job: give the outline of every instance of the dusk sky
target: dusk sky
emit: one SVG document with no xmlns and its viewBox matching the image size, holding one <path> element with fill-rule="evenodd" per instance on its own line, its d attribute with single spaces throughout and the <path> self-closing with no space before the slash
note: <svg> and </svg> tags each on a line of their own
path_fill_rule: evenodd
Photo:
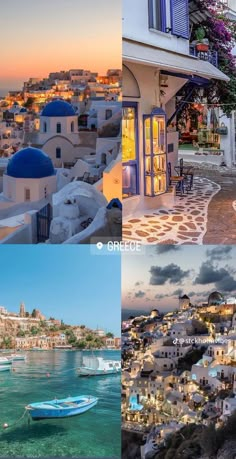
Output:
<svg viewBox="0 0 236 459">
<path fill-rule="evenodd" d="M 106 0 L 101 0 L 97 3 L 93 0 L 42 0 L 38 1 L 26 0 L 14 0 L 1 2 L 0 25 L 1 58 L 0 77 L 0 89 L 7 88 L 18 89 L 22 88 L 22 83 L 30 77 L 46 77 L 49 72 L 81 68 L 87 69 L 104 74 L 108 68 L 121 68 L 121 2 Z"/>
<path fill-rule="evenodd" d="M 178 299 L 179 295 L 186 294 L 189 296 L 193 304 L 207 301 L 209 295 L 212 291 L 217 290 L 224 294 L 226 298 L 236 295 L 236 247 L 232 246 L 176 246 L 160 245 L 158 246 L 146 246 L 144 254 L 139 254 L 135 255 L 127 253 L 122 254 L 122 308 L 125 309 L 145 310 L 149 311 L 154 307 L 162 311 L 169 311 L 175 309 L 178 305 Z"/>
<path fill-rule="evenodd" d="M 121 296 L 120 289 L 120 256 L 91 255 L 91 249 L 89 245 L 55 246 L 41 245 L 35 246 L 25 245 L 1 245 L 0 305 L 5 307 L 12 312 L 18 312 L 20 303 L 24 302 L 27 311 L 32 312 L 33 308 L 39 309 L 48 318 L 52 316 L 62 320 L 66 323 L 74 325 L 84 324 L 94 329 L 98 327 L 111 332 L 120 337 Z"/>
</svg>

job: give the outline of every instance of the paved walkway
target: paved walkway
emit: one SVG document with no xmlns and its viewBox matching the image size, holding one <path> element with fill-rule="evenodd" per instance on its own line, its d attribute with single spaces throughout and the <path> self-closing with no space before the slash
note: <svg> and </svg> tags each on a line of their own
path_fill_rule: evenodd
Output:
<svg viewBox="0 0 236 459">
<path fill-rule="evenodd" d="M 203 238 L 203 244 L 236 244 L 236 176 L 222 176 L 222 175 L 215 178 L 215 182 L 221 187 L 220 191 L 212 199 L 208 208 L 208 214 L 207 231 Z"/>
<path fill-rule="evenodd" d="M 236 169 L 228 169 L 220 167 L 203 164 L 194 165 L 195 172 L 193 193 L 183 197 L 177 196 L 173 208 L 163 208 L 146 214 L 141 217 L 131 218 L 124 221 L 123 228 L 123 239 L 140 241 L 147 244 L 236 244 Z"/>
<path fill-rule="evenodd" d="M 220 191 L 220 185 L 215 183 L 207 178 L 195 176 L 193 189 L 190 193 L 183 196 L 176 196 L 175 205 L 171 208 L 161 208 L 155 211 L 151 211 L 140 217 L 124 220 L 123 225 L 123 239 L 139 241 L 145 244 L 202 244 L 207 228 L 207 223 L 208 207 L 211 200 Z"/>
</svg>

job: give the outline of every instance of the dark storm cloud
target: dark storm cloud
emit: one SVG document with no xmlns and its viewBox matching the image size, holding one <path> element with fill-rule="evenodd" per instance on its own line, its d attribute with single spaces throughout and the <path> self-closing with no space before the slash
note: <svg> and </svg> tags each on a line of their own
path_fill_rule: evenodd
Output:
<svg viewBox="0 0 236 459">
<path fill-rule="evenodd" d="M 159 244 L 158 246 L 157 244 L 156 251 L 158 254 L 162 254 L 167 253 L 172 251 L 172 252 L 176 251 L 175 252 L 180 250 L 180 247 L 175 245 L 163 245 L 165 244 L 161 245 Z"/>
<path fill-rule="evenodd" d="M 182 289 L 178 289 L 176 290 L 171 294 L 174 296 L 182 296 L 184 292 L 183 291 Z"/>
<path fill-rule="evenodd" d="M 150 272 L 151 273 L 150 282 L 151 285 L 163 285 L 168 282 L 171 284 L 180 284 L 183 280 L 184 278 L 188 277 L 190 272 L 189 270 L 185 271 L 181 269 L 178 265 L 172 263 L 164 267 L 154 266 L 151 267 Z"/>
<path fill-rule="evenodd" d="M 154 298 L 160 300 L 169 296 L 169 295 L 160 294 L 156 294 Z"/>
<path fill-rule="evenodd" d="M 145 292 L 144 292 L 140 290 L 139 291 L 135 293 L 135 298 L 143 298 L 145 296 Z"/>
<path fill-rule="evenodd" d="M 232 246 L 228 246 L 226 245 L 224 246 L 215 247 L 212 249 L 207 249 L 206 254 L 210 259 L 210 261 L 218 261 L 227 260 L 232 258 L 230 254 L 230 253 L 232 250 Z"/>
<path fill-rule="evenodd" d="M 215 287 L 220 291 L 226 291 L 231 292 L 236 290 L 236 281 L 231 273 L 227 269 L 223 268 L 214 267 L 210 261 L 202 263 L 198 275 L 193 283 L 203 285 L 211 284 L 215 284 Z"/>
</svg>

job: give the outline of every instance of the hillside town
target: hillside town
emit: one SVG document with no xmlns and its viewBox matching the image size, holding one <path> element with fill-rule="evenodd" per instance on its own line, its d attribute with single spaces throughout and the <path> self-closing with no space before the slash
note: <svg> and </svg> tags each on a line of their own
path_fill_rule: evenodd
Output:
<svg viewBox="0 0 236 459">
<path fill-rule="evenodd" d="M 120 338 L 114 337 L 113 333 L 98 328 L 94 330 L 84 325 L 75 326 L 66 324 L 61 320 L 56 319 L 52 317 L 47 318 L 41 313 L 39 309 L 33 309 L 31 313 L 27 311 L 24 303 L 21 303 L 18 313 L 9 312 L 5 307 L 0 306 L 0 349 L 33 350 L 71 349 L 120 349 Z"/>
<path fill-rule="evenodd" d="M 180 433 L 177 439 L 173 436 L 189 426 L 200 429 L 216 427 L 216 432 L 226 428 L 236 409 L 236 298 L 224 298 L 219 291 L 212 291 L 206 302 L 193 304 L 189 296 L 184 294 L 179 297 L 179 303 L 176 310 L 164 314 L 155 309 L 149 314 L 130 318 L 122 322 L 122 349 L 123 363 L 122 386 L 122 424 L 124 444 L 129 444 L 129 451 L 134 451 L 132 457 L 158 457 L 162 450 L 170 443 L 183 444 L 187 437 Z M 194 449 L 194 440 L 187 445 L 187 440 L 185 446 L 189 455 Z M 201 448 L 198 444 L 198 450 L 194 457 L 202 457 L 200 453 Z M 128 457 L 125 451 L 124 457 Z"/>
<path fill-rule="evenodd" d="M 72 69 L 67 71 L 53 72 L 45 78 L 28 78 L 21 91 L 10 91 L 0 99 L 0 243 L 47 243 L 51 244 L 66 243 L 88 243 L 93 238 L 100 237 L 118 239 L 121 235 L 121 163 L 120 159 L 121 91 L 121 71 L 117 69 L 108 69 L 106 76 L 83 69 Z"/>
</svg>

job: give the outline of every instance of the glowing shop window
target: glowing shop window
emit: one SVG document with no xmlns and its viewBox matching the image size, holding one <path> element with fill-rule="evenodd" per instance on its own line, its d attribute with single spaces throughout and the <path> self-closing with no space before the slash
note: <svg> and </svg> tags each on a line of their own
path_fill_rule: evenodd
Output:
<svg viewBox="0 0 236 459">
<path fill-rule="evenodd" d="M 136 143 L 135 120 L 135 108 L 133 107 L 125 107 L 124 109 L 123 107 L 122 128 L 122 153 L 123 161 L 137 160 L 136 159 Z"/>
<path fill-rule="evenodd" d="M 162 109 L 158 108 L 153 110 L 150 115 L 144 115 L 144 154 L 145 196 L 155 196 L 165 192 L 167 184 L 166 181 L 166 169 L 167 165 L 166 154 L 166 117 L 164 112 Z"/>
</svg>

